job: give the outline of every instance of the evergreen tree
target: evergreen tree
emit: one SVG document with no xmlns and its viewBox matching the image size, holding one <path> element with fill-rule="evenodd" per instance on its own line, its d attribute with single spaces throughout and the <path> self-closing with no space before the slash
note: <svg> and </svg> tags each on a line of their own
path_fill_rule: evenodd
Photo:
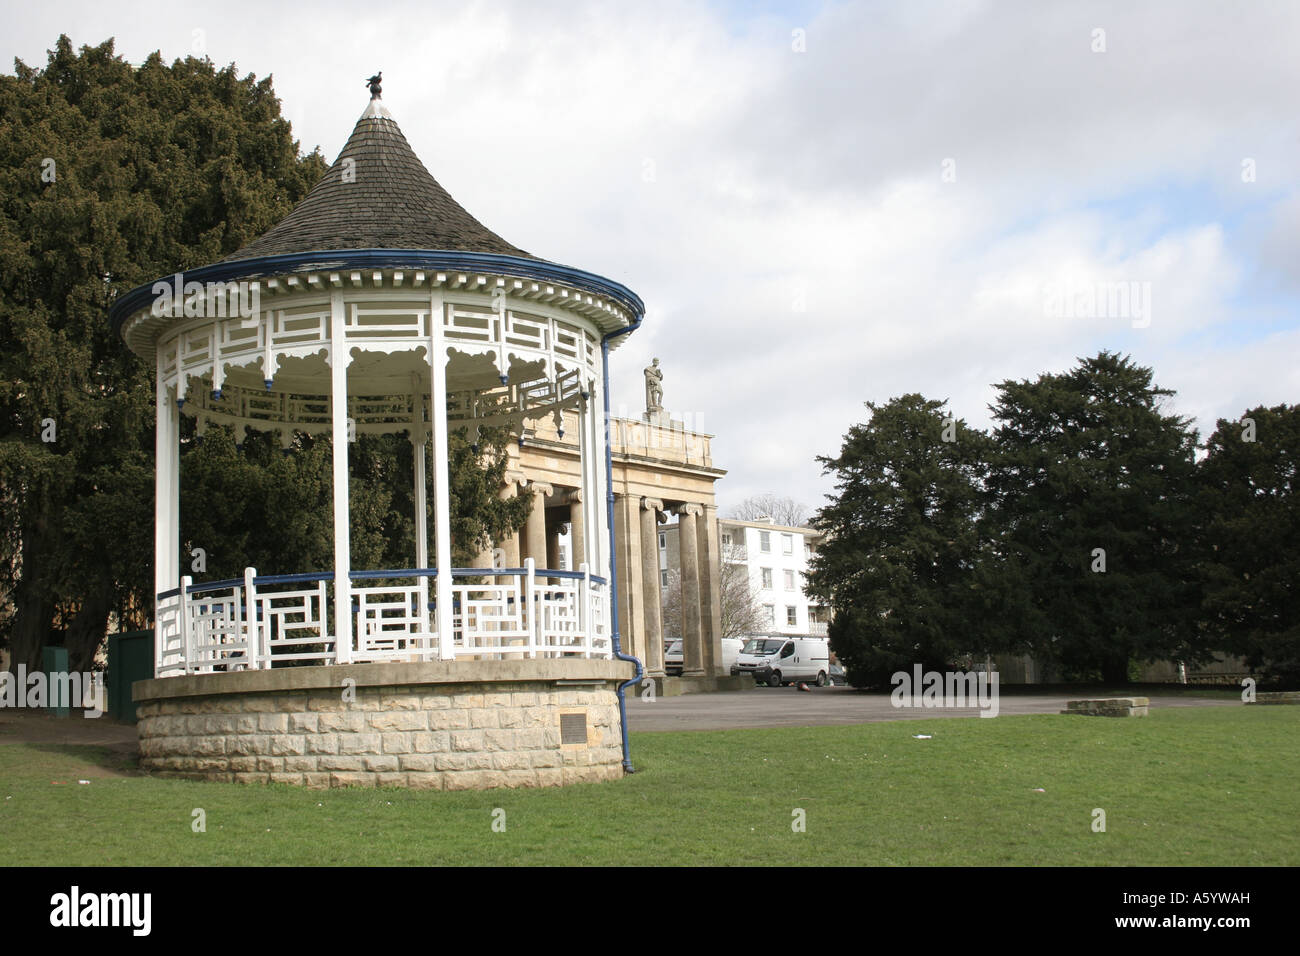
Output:
<svg viewBox="0 0 1300 956">
<path fill-rule="evenodd" d="M 988 602 L 979 568 L 987 547 L 982 541 L 983 480 L 988 454 L 988 436 L 947 415 L 944 403 L 910 393 L 880 406 L 868 402 L 871 420 L 850 428 L 838 457 L 819 457 L 825 471 L 835 476 L 836 494 L 811 522 L 826 535 L 810 565 L 809 592 L 830 604 L 834 614 L 829 629 L 831 645 L 855 686 L 886 686 L 892 673 L 920 664 L 927 669 L 945 669 L 955 661 L 997 650 L 998 635 L 983 610 Z"/>
<path fill-rule="evenodd" d="M 189 58 L 167 67 L 155 53 L 137 70 L 114 54 L 112 41 L 74 53 L 68 37 L 60 37 L 43 71 L 15 62 L 15 76 L 0 76 L 0 512 L 6 528 L 0 571 L 15 614 L 3 624 L 16 664 L 38 665 L 46 641 L 67 644 L 72 668 L 87 668 L 114 612 L 120 624 L 139 625 L 150 616 L 152 604 L 152 374 L 122 344 L 107 322 L 107 311 L 117 293 L 168 273 L 210 262 L 244 244 L 283 217 L 326 169 L 318 154 L 300 157 L 268 79 L 238 78 L 232 67 L 217 72 L 209 61 Z"/>
<path fill-rule="evenodd" d="M 1300 500 L 1296 469 L 1300 460 L 1300 405 L 1250 408 L 1236 423 L 1220 419 L 1206 446 L 1208 454 L 1200 466 L 1204 531 L 1201 576 L 1204 590 L 1202 610 L 1209 641 L 1214 648 L 1243 656 L 1252 668 L 1261 669 L 1271 678 L 1294 686 L 1300 678 Z"/>
<path fill-rule="evenodd" d="M 998 547 L 1007 583 L 1023 589 L 1019 613 L 1006 616 L 1007 625 L 1019 630 L 1009 635 L 1061 664 L 1066 678 L 1127 682 L 1131 663 L 1145 659 L 1201 659 L 1206 653 L 1196 627 L 1194 475 L 1196 436 L 1187 419 L 1164 414 L 1159 405 L 1171 392 L 1153 385 L 1153 372 L 1105 350 L 1062 374 L 1041 374 L 1036 381 L 1003 381 L 994 407 L 996 456 L 989 483 L 996 500 Z"/>
</svg>

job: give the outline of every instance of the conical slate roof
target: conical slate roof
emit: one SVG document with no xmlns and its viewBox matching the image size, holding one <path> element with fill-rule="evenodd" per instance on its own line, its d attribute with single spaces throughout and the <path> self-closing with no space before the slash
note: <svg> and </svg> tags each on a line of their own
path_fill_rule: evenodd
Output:
<svg viewBox="0 0 1300 956">
<path fill-rule="evenodd" d="M 232 262 L 286 254 L 357 249 L 398 249 L 449 250 L 495 254 L 537 259 L 493 233 L 460 206 L 427 171 L 386 109 L 373 99 L 333 165 L 323 178 L 285 219 L 259 238 L 222 260 Z"/>
</svg>

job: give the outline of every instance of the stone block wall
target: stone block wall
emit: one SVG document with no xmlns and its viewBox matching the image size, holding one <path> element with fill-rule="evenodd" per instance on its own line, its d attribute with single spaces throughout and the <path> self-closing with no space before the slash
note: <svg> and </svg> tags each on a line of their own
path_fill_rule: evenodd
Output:
<svg viewBox="0 0 1300 956">
<path fill-rule="evenodd" d="M 619 716 L 614 683 L 566 688 L 550 680 L 416 683 L 353 687 L 349 700 L 336 680 L 322 687 L 163 696 L 138 701 L 141 769 L 164 776 L 246 783 L 286 783 L 316 788 L 389 786 L 453 790 L 548 786 L 619 779 L 623 775 Z M 586 737 L 585 743 L 562 740 L 561 715 L 570 715 L 569 737 Z M 208 682 L 242 678 L 243 674 L 203 675 Z M 141 682 L 157 686 L 194 677 Z M 392 665 L 361 665 L 351 670 Z"/>
</svg>

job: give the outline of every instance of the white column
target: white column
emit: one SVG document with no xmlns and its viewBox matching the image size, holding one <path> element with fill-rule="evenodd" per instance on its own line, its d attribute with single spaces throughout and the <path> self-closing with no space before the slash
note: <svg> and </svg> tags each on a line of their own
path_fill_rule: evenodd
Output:
<svg viewBox="0 0 1300 956">
<path fill-rule="evenodd" d="M 579 481 L 582 505 L 582 518 L 585 535 L 589 538 L 595 536 L 597 526 L 591 522 L 595 507 L 604 505 L 603 501 L 596 501 L 596 491 L 592 477 L 592 436 L 590 432 L 591 403 L 594 399 L 594 390 L 588 390 L 588 400 L 580 400 L 577 408 L 578 430 Z M 585 553 L 584 559 L 590 569 L 599 574 L 599 567 L 592 552 L 590 557 Z M 578 568 L 579 561 L 574 560 L 570 563 L 572 568 Z M 570 552 L 572 555 L 573 549 L 571 540 Z M 587 546 L 583 548 L 585 552 L 590 550 Z"/>
<path fill-rule="evenodd" d="M 418 426 L 419 432 L 413 436 L 415 505 L 416 569 L 427 569 L 428 563 L 427 502 L 425 457 L 427 448 L 427 436 L 426 427 L 422 421 Z M 429 578 L 422 576 L 418 578 L 419 621 L 421 631 L 427 633 L 429 629 Z M 423 405 L 418 392 L 413 390 L 417 406 Z M 423 638 L 420 644 L 426 653 L 430 646 Z"/>
<path fill-rule="evenodd" d="M 159 346 L 156 364 L 155 514 L 155 595 L 178 585 L 179 527 L 177 522 L 179 490 L 179 411 L 164 380 L 163 371 L 163 348 Z M 162 664 L 162 635 L 157 616 L 157 604 L 155 599 L 155 668 Z"/>
<path fill-rule="evenodd" d="M 350 571 L 350 535 L 349 512 L 347 372 L 350 356 L 345 333 L 345 306 L 341 291 L 331 292 L 331 413 L 334 550 L 334 633 L 336 645 L 336 663 L 350 663 L 352 650 L 352 625 Z"/>
<path fill-rule="evenodd" d="M 444 343 L 444 304 L 440 290 L 431 293 L 431 328 L 429 357 L 431 372 L 430 426 L 433 448 L 433 475 L 435 506 L 435 566 L 438 570 L 435 588 L 436 615 L 440 659 L 454 660 L 449 491 L 449 464 L 446 377 L 446 351 Z"/>
<path fill-rule="evenodd" d="M 414 479 L 415 485 L 415 523 L 416 545 L 416 567 L 422 569 L 428 567 L 427 497 L 425 461 L 427 452 L 427 444 L 422 436 L 414 445 L 415 469 Z"/>
<path fill-rule="evenodd" d="M 608 510 L 605 465 L 606 447 L 606 425 L 603 409 L 603 394 L 601 381 L 597 377 L 593 382 L 588 417 L 591 437 L 590 450 L 593 500 L 593 522 L 588 526 L 592 531 L 586 536 L 587 566 L 613 585 L 609 561 L 608 526 Z"/>
</svg>

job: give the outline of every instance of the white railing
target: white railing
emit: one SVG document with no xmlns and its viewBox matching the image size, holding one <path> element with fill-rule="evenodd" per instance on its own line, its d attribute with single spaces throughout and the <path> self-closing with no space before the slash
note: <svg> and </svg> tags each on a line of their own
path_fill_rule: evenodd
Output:
<svg viewBox="0 0 1300 956">
<path fill-rule="evenodd" d="M 246 591 L 254 597 L 250 605 L 256 609 L 246 616 L 246 622 L 251 622 L 257 634 L 255 666 L 260 669 L 279 663 L 305 661 L 321 664 L 332 663 L 334 658 L 334 642 L 327 625 L 330 602 L 327 574 L 308 574 L 256 577 L 254 569 L 248 569 Z"/>
<path fill-rule="evenodd" d="M 185 599 L 183 586 L 157 595 L 155 619 L 155 675 L 160 676 L 184 672 L 186 668 L 182 604 Z"/>
<path fill-rule="evenodd" d="M 181 587 L 157 595 L 155 676 L 265 668 L 299 663 L 330 664 L 337 662 L 332 572 L 261 576 L 250 567 L 242 578 L 196 584 L 186 576 Z M 607 623 L 607 582 L 583 568 L 576 572 L 535 568 L 530 558 L 521 569 L 452 569 L 452 659 L 497 659 L 570 656 L 607 658 L 612 656 Z M 352 662 L 441 660 L 434 568 L 353 572 L 351 576 Z"/>
<path fill-rule="evenodd" d="M 354 661 L 411 660 L 427 659 L 436 649 L 436 620 L 428 600 L 428 577 L 412 571 L 386 571 L 382 572 L 357 572 L 353 574 L 352 596 L 353 630 L 355 637 Z M 358 585 L 361 580 L 389 580 L 406 577 L 413 583 Z"/>
<path fill-rule="evenodd" d="M 539 656 L 534 653 L 537 642 L 532 620 L 528 612 L 529 602 L 525 598 L 537 586 L 530 560 L 523 569 L 501 569 L 488 578 L 481 570 L 470 573 L 452 571 L 454 578 L 459 577 L 453 584 L 453 652 L 456 657 L 500 658 L 505 654 L 522 654 L 526 656 Z"/>
</svg>

